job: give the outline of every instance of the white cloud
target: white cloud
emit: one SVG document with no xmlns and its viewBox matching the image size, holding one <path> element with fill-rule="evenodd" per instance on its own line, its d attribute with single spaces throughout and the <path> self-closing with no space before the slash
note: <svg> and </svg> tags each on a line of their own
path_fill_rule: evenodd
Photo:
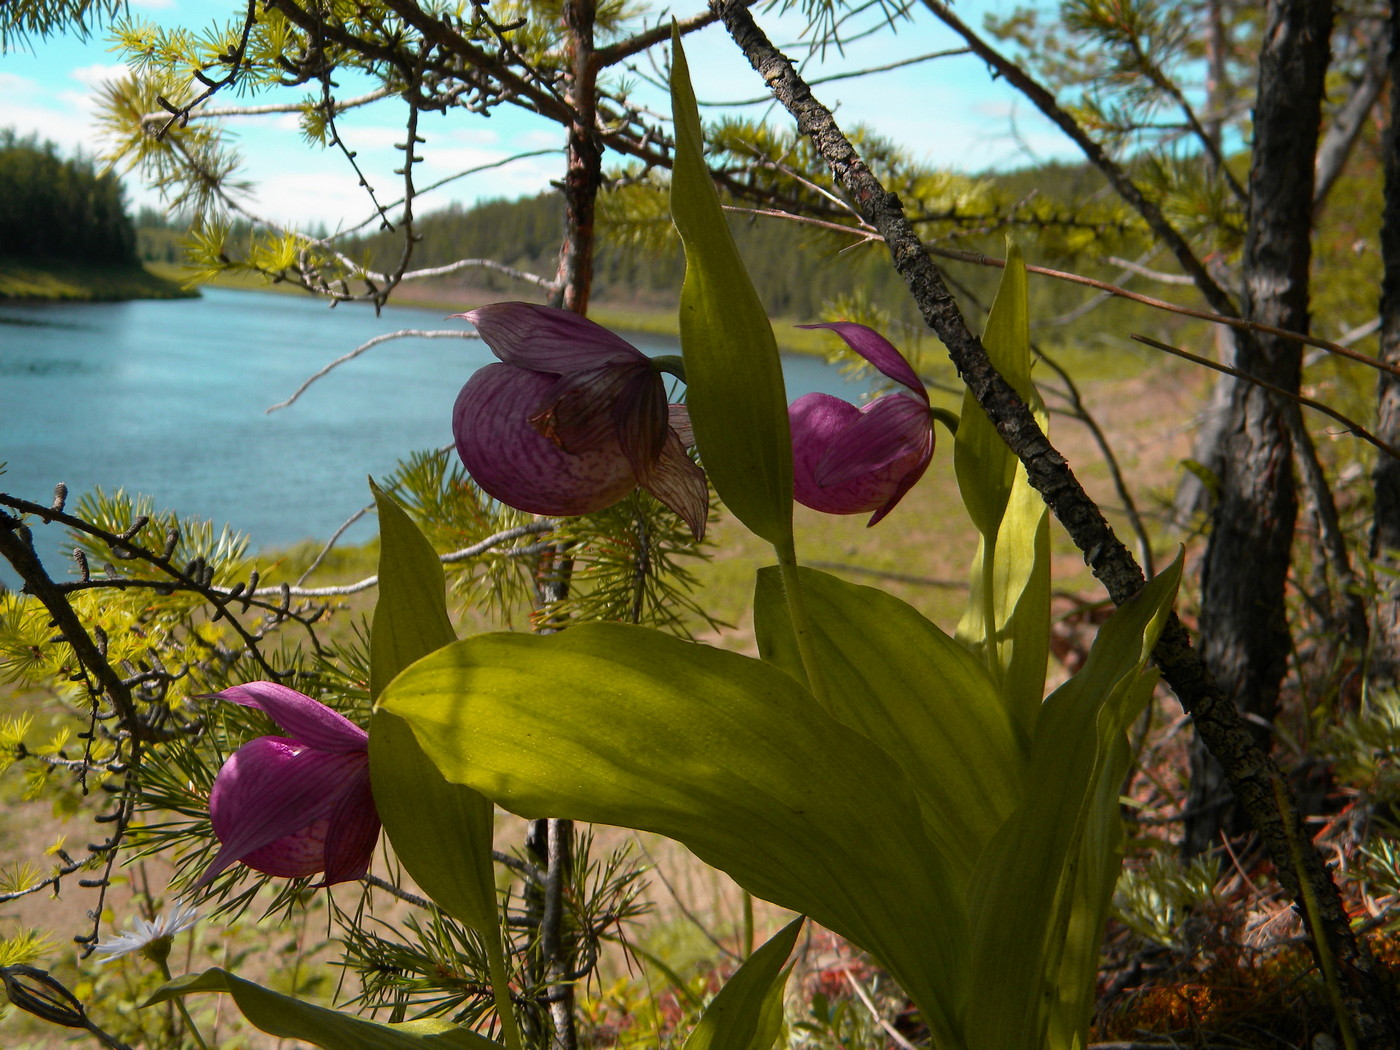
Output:
<svg viewBox="0 0 1400 1050">
<path fill-rule="evenodd" d="M 70 76 L 90 90 L 96 90 L 109 81 L 119 80 L 128 75 L 130 71 L 124 64 L 118 63 L 110 64 L 96 64 L 76 68 L 70 71 Z"/>
<path fill-rule="evenodd" d="M 530 150 L 555 148 L 563 150 L 564 134 L 562 129 L 541 129 L 527 131 L 516 140 L 522 150 Z"/>
<path fill-rule="evenodd" d="M 31 78 L 0 71 L 0 95 L 20 97 L 27 95 L 31 97 L 41 92 L 41 87 L 38 81 Z"/>
<path fill-rule="evenodd" d="M 373 204 L 347 167 L 345 176 L 314 173 L 289 173 L 261 183 L 255 188 L 255 198 L 249 209 L 261 216 L 290 225 L 301 226 L 322 223 L 332 228 L 338 225 L 353 225 L 372 213 Z"/>
<path fill-rule="evenodd" d="M 81 148 L 91 152 L 92 134 L 86 114 L 70 106 L 55 106 L 41 94 L 37 96 L 29 89 L 0 81 L 0 112 L 3 116 L 3 126 L 13 128 L 21 137 L 32 135 L 43 141 L 51 141 L 66 153 Z M 22 84 L 24 78 L 14 76 L 13 80 Z"/>
</svg>

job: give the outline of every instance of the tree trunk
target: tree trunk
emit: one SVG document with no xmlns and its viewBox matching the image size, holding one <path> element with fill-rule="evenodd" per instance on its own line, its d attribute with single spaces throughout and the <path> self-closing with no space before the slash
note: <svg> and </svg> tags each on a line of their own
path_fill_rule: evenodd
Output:
<svg viewBox="0 0 1400 1050">
<path fill-rule="evenodd" d="M 1267 744 L 1290 648 L 1284 601 L 1297 509 L 1286 407 L 1254 384 L 1234 383 L 1221 440 L 1220 497 L 1214 509 L 1202 578 L 1201 650 L 1218 681 L 1253 724 L 1262 746 Z M 1332 5 L 1311 0 L 1270 0 L 1260 58 L 1243 273 L 1247 318 L 1297 332 L 1307 332 L 1314 167 L 1332 20 Z M 1222 831 L 1233 834 L 1248 830 L 1217 765 L 1198 740 L 1192 750 L 1192 777 L 1183 847 L 1188 856 L 1210 848 Z M 1234 366 L 1286 390 L 1298 390 L 1302 356 L 1297 343 L 1259 333 L 1241 332 L 1235 338 Z"/>
<path fill-rule="evenodd" d="M 1400 681 L 1400 461 L 1380 453 L 1373 475 L 1375 506 L 1369 553 L 1381 571 L 1377 576 L 1379 593 L 1375 596 L 1371 628 L 1372 650 L 1367 672 L 1368 687 L 1375 689 L 1394 688 Z M 1390 5 L 1391 38 L 1389 64 L 1391 88 L 1389 121 L 1385 141 L 1385 201 L 1380 238 L 1384 271 L 1380 308 L 1380 356 L 1387 364 L 1400 364 L 1400 137 L 1400 97 L 1395 88 L 1400 79 L 1400 4 Z M 1400 379 L 1388 373 L 1380 373 L 1376 435 L 1392 445 L 1400 438 Z"/>
</svg>

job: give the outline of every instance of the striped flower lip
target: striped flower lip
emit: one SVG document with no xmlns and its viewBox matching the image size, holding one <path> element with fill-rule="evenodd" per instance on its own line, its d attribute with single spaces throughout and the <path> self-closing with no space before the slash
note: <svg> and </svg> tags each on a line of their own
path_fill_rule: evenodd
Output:
<svg viewBox="0 0 1400 1050">
<path fill-rule="evenodd" d="M 324 872 L 322 885 L 357 880 L 367 872 L 381 827 L 370 789 L 367 733 L 331 708 L 290 688 L 271 682 L 255 682 L 226 689 L 213 697 L 262 710 L 290 735 L 259 737 L 243 745 L 227 759 L 217 775 L 209 799 L 210 819 L 221 848 L 195 887 L 206 885 L 236 862 L 275 877 L 296 878 Z"/>
<path fill-rule="evenodd" d="M 499 502 L 526 512 L 559 516 L 585 515 L 608 507 L 640 486 L 681 516 L 697 540 L 703 536 L 708 511 L 708 492 L 703 472 L 687 455 L 683 439 L 689 430 L 684 405 L 667 405 L 663 376 L 652 359 L 610 331 L 569 311 L 519 302 L 503 302 L 456 315 L 471 322 L 500 362 L 478 369 L 461 390 L 453 410 L 453 432 L 459 456 L 477 484 Z"/>
<path fill-rule="evenodd" d="M 934 438 L 928 393 L 917 375 L 897 349 L 875 330 L 850 321 L 799 326 L 832 330 L 879 371 L 908 389 L 888 393 L 861 407 L 826 394 L 812 392 L 788 407 L 794 450 L 794 496 L 803 506 L 834 515 L 874 512 L 866 525 L 871 527 L 886 516 L 921 477 L 932 458 Z"/>
</svg>

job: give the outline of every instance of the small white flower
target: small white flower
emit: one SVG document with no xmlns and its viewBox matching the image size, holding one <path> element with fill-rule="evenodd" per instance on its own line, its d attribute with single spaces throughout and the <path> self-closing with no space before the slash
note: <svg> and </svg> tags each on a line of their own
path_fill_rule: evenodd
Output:
<svg viewBox="0 0 1400 1050">
<path fill-rule="evenodd" d="M 166 915 L 158 915 L 152 920 L 137 918 L 134 929 L 124 930 L 117 934 L 109 941 L 95 945 L 94 950 L 107 956 L 100 963 L 109 962 L 124 955 L 139 951 L 146 952 L 155 945 L 163 956 L 168 953 L 170 940 L 177 934 L 193 926 L 199 919 L 198 911 L 187 905 L 179 904 Z"/>
</svg>

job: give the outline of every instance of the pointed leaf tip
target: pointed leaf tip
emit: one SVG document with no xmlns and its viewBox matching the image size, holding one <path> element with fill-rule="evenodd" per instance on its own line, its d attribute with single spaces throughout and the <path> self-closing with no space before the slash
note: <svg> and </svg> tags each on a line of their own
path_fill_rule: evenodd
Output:
<svg viewBox="0 0 1400 1050">
<path fill-rule="evenodd" d="M 746 527 L 780 549 L 792 548 L 792 452 L 781 363 L 772 331 L 726 223 L 706 162 L 703 134 L 679 32 L 673 28 L 672 98 L 676 143 L 671 192 L 672 216 L 685 248 L 686 272 L 680 303 L 680 331 L 687 381 L 687 401 L 701 460 L 721 500 Z"/>
</svg>

